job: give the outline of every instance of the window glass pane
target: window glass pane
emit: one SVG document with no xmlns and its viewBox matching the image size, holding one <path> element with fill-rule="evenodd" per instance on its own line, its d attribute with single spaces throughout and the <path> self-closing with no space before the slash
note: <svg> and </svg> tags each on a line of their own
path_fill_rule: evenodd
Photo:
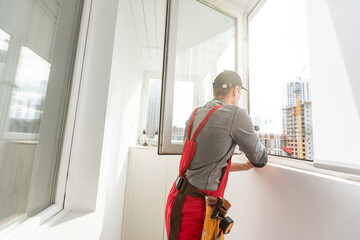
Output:
<svg viewBox="0 0 360 240">
<path fill-rule="evenodd" d="M 25 1 L 19 0 L 0 1 L 0 146 L 0 228 L 24 219 L 37 213 L 54 203 L 54 191 L 56 187 L 56 169 L 61 155 L 62 135 L 65 120 L 69 90 L 71 83 L 72 66 L 78 28 L 81 14 L 82 0 L 69 1 L 55 0 L 40 1 L 34 0 Z"/>
<path fill-rule="evenodd" d="M 306 0 L 289 1 L 285 0 L 268 0 L 250 21 L 249 26 L 249 48 L 250 94 L 250 113 L 255 125 L 260 126 L 259 135 L 262 142 L 271 154 L 312 160 L 314 152 L 313 146 L 312 131 L 311 97 L 310 96 L 311 87 L 309 63 L 307 31 Z"/>
<path fill-rule="evenodd" d="M 173 119 L 172 138 L 172 142 L 181 144 L 183 141 L 185 123 L 189 116 L 188 116 L 193 109 L 194 95 L 194 82 L 180 81 L 175 81 L 174 104 Z"/>
<path fill-rule="evenodd" d="M 203 105 L 208 101 L 212 99 L 212 82 L 216 75 L 225 69 L 230 70 L 235 70 L 235 19 L 224 14 L 196 0 L 180 0 L 178 8 L 178 18 L 176 46 L 175 77 L 173 100 L 172 128 L 171 141 L 174 144 L 182 143 L 184 134 L 185 123 L 194 108 Z M 171 79 L 166 80 L 171 81 Z"/>
</svg>

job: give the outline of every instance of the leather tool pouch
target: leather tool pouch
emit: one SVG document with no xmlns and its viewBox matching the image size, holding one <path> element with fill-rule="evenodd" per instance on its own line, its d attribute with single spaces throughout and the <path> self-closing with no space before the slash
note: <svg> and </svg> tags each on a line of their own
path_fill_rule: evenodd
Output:
<svg viewBox="0 0 360 240">
<path fill-rule="evenodd" d="M 211 196 L 205 196 L 206 208 L 206 213 L 202 233 L 201 240 L 224 240 L 224 234 L 229 233 L 234 223 L 232 219 L 226 215 L 231 205 L 226 199 L 219 198 Z"/>
</svg>

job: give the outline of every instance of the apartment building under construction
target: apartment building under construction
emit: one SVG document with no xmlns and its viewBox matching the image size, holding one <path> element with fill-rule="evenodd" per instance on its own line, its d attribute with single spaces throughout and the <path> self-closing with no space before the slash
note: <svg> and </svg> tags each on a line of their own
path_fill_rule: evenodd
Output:
<svg viewBox="0 0 360 240">
<path fill-rule="evenodd" d="M 286 137 L 286 145 L 287 153 L 294 157 L 304 159 L 313 159 L 313 151 L 312 128 L 312 114 L 310 97 L 309 92 L 309 82 L 297 82 L 287 84 L 288 105 L 283 108 L 283 132 Z M 296 83 L 299 87 L 295 88 Z"/>
</svg>

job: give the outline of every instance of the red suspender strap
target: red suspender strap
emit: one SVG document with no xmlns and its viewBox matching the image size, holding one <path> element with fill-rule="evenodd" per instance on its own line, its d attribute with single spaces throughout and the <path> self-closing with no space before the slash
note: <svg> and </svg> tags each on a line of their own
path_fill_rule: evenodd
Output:
<svg viewBox="0 0 360 240">
<path fill-rule="evenodd" d="M 197 136 L 208 120 L 215 111 L 219 108 L 225 105 L 220 105 L 215 107 L 214 107 L 211 109 L 203 120 L 195 131 L 192 137 L 192 140 L 195 140 Z"/>
<path fill-rule="evenodd" d="M 188 128 L 187 139 L 190 140 L 190 136 L 193 122 L 194 118 L 196 113 L 199 108 L 196 108 L 193 113 L 190 121 L 189 124 Z"/>
</svg>

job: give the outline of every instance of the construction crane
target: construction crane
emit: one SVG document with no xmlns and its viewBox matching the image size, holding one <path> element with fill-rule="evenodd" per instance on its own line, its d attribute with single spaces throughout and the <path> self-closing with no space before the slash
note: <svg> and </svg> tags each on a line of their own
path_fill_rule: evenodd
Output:
<svg viewBox="0 0 360 240">
<path fill-rule="evenodd" d="M 299 82 L 295 82 L 294 87 L 296 95 L 296 130 L 297 140 L 298 154 L 298 158 L 304 158 L 303 155 L 303 149 L 302 133 L 301 108 L 300 91 L 301 93 L 301 83 Z"/>
</svg>

